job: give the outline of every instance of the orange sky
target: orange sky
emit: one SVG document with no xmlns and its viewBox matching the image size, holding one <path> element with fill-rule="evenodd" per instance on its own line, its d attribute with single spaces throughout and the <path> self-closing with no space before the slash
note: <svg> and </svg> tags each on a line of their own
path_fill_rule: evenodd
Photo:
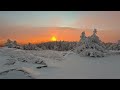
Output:
<svg viewBox="0 0 120 90">
<path fill-rule="evenodd" d="M 60 27 L 52 28 L 48 27 L 50 28 L 40 28 L 24 27 L 9 27 L 9 31 L 12 31 L 8 33 L 7 32 L 5 28 L 0 34 L 0 41 L 1 43 L 5 42 L 8 38 L 13 40 L 17 40 L 20 43 L 27 43 L 29 42 L 34 43 L 43 42 L 50 41 L 51 37 L 54 36 L 56 37 L 58 41 L 62 40 L 67 41 L 78 41 L 80 40 L 80 36 L 82 31 L 86 31 L 86 35 L 88 36 L 92 34 L 92 30 L 79 29 L 73 28 L 65 28 L 61 27 L 60 29 Z M 120 31 L 118 30 L 119 31 L 115 30 L 117 31 L 113 30 L 102 30 L 104 31 L 98 30 L 97 36 L 98 35 L 102 41 L 107 42 L 118 42 L 116 41 L 120 39 L 120 34 L 119 36 Z"/>
<path fill-rule="evenodd" d="M 88 29 L 92 29 L 97 28 L 98 30 L 98 35 L 102 41 L 107 42 L 118 42 L 116 41 L 120 39 L 120 34 L 119 36 L 120 30 L 120 11 L 0 11 L 0 43 L 4 43 L 8 38 L 13 40 L 17 40 L 20 43 L 29 43 L 27 42 L 36 43 L 41 42 L 50 41 L 51 37 L 54 36 L 56 37 L 59 42 L 59 40 L 70 41 L 79 41 L 81 32 L 86 30 L 86 34 L 87 36 L 92 34 L 92 31 Z M 56 28 L 42 28 L 44 27 L 58 27 Z M 65 28 L 60 28 L 60 27 L 64 27 Z M 76 28 L 80 28 L 81 29 L 76 29 Z"/>
</svg>

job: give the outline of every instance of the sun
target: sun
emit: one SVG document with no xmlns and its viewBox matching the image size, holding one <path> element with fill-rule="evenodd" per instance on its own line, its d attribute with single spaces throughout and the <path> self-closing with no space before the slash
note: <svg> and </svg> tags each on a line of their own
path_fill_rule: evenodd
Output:
<svg viewBox="0 0 120 90">
<path fill-rule="evenodd" d="M 57 41 L 56 37 L 54 36 L 52 36 L 51 39 L 51 41 Z"/>
</svg>

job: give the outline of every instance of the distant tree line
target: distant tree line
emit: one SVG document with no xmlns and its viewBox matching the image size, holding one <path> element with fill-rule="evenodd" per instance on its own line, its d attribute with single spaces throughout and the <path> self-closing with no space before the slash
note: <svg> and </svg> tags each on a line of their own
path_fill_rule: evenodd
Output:
<svg viewBox="0 0 120 90">
<path fill-rule="evenodd" d="M 54 42 L 48 42 L 37 44 L 37 48 L 38 47 L 44 50 L 51 50 L 64 51 L 73 50 L 76 46 L 78 42 L 74 42 L 62 41 L 56 41 Z"/>
<path fill-rule="evenodd" d="M 96 36 L 96 34 L 94 34 L 90 37 L 86 37 L 84 32 L 83 31 L 81 35 L 80 39 L 81 38 L 79 42 L 74 42 L 76 41 L 71 42 L 67 41 L 61 41 L 47 42 L 36 44 L 29 43 L 24 45 L 21 45 L 16 42 L 18 41 L 13 40 L 15 41 L 13 41 L 9 39 L 8 38 L 7 42 L 3 45 L 9 48 L 14 48 L 26 50 L 42 50 L 40 49 L 45 50 L 49 50 L 64 51 L 73 50 L 77 47 L 80 46 L 78 50 L 77 48 L 77 51 L 81 52 L 82 50 L 86 48 L 87 50 L 88 48 L 95 49 L 93 48 L 98 49 L 103 51 L 106 50 L 120 50 L 120 41 L 119 39 L 118 43 L 109 43 L 111 42 L 105 43 L 99 40 L 99 37 Z"/>
<path fill-rule="evenodd" d="M 64 51 L 73 50 L 76 46 L 78 42 L 72 42 L 64 41 L 60 41 L 48 42 L 36 44 L 29 43 L 24 45 L 20 45 L 16 42 L 18 41 L 13 41 L 9 39 L 8 39 L 6 43 L 5 44 L 6 47 L 10 48 L 14 48 L 26 50 L 42 50 L 40 49 L 45 50 L 51 50 Z"/>
</svg>

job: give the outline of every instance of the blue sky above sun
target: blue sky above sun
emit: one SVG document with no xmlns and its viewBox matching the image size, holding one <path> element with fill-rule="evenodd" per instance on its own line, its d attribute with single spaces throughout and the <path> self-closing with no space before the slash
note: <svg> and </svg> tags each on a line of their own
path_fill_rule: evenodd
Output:
<svg viewBox="0 0 120 90">
<path fill-rule="evenodd" d="M 87 11 L 0 11 L 0 20 L 6 22 L 10 24 L 17 25 L 29 26 L 38 27 L 69 27 L 79 28 L 86 27 L 90 28 L 94 27 L 98 27 L 104 29 L 116 29 L 120 28 L 120 26 L 118 25 L 120 22 L 120 12 L 118 11 Z"/>
</svg>

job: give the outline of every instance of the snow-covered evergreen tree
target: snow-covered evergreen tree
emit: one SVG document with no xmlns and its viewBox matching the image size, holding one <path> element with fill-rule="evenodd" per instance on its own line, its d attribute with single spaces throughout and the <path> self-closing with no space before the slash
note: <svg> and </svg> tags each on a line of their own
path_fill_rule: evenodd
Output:
<svg viewBox="0 0 120 90">
<path fill-rule="evenodd" d="M 43 49 L 44 50 L 51 50 L 64 51 L 73 50 L 73 48 L 75 48 L 77 44 L 77 42 L 73 42 L 63 41 L 57 41 L 55 42 L 49 42 L 37 44 L 38 47 Z"/>
<path fill-rule="evenodd" d="M 107 52 L 106 51 L 104 45 L 96 34 L 97 34 L 97 30 L 95 29 L 94 28 L 93 34 L 91 36 L 87 37 L 86 38 L 85 32 L 82 32 L 80 41 L 76 49 L 75 48 L 75 52 L 76 52 L 81 55 L 86 56 L 98 57 L 102 57 L 105 55 L 103 54 Z"/>
<path fill-rule="evenodd" d="M 16 48 L 18 46 L 17 41 L 11 41 L 9 38 L 5 44 L 5 46 L 7 46 L 9 48 Z"/>
<path fill-rule="evenodd" d="M 23 50 L 39 50 L 39 49 L 36 45 L 29 43 L 27 45 L 23 45 Z"/>
<path fill-rule="evenodd" d="M 118 44 L 120 45 L 120 40 L 118 40 Z"/>
<path fill-rule="evenodd" d="M 119 39 L 117 43 L 113 43 L 107 48 L 110 50 L 120 50 L 120 41 Z"/>
<path fill-rule="evenodd" d="M 11 42 L 12 42 L 9 38 L 5 44 L 5 46 L 10 48 L 11 46 Z"/>
<path fill-rule="evenodd" d="M 85 40 L 86 38 L 85 32 L 82 32 L 80 38 L 82 39 L 80 40 L 81 42 Z"/>
</svg>

